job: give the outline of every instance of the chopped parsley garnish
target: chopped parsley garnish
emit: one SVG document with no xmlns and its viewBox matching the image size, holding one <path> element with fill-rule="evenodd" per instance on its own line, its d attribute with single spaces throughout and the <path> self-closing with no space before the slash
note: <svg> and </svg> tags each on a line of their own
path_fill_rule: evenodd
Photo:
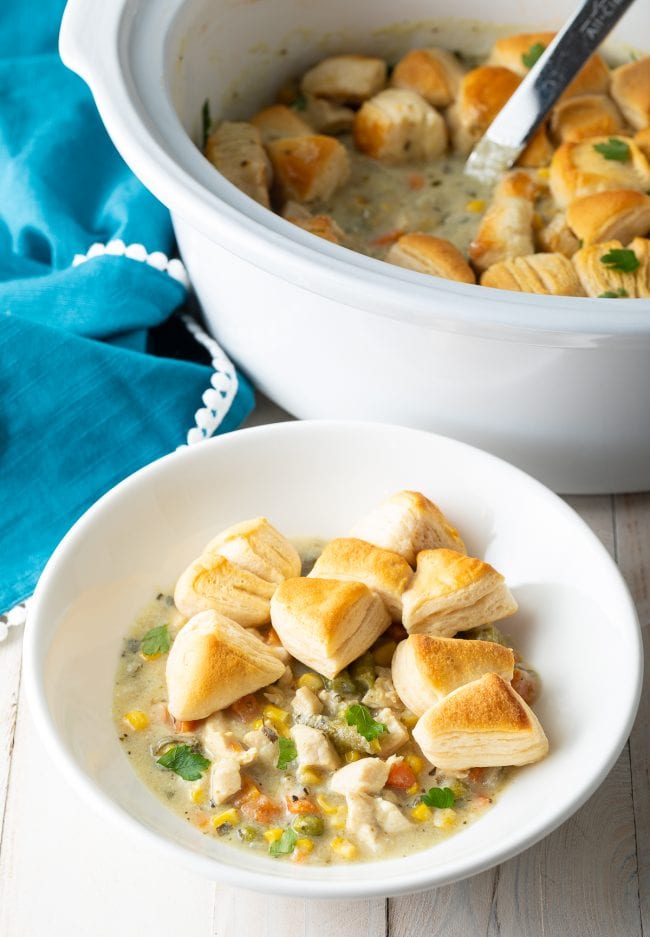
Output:
<svg viewBox="0 0 650 937">
<path fill-rule="evenodd" d="M 272 857 L 291 854 L 293 852 L 298 837 L 295 831 L 291 827 L 287 827 L 284 831 L 279 839 L 271 843 L 269 848 L 269 852 Z"/>
<path fill-rule="evenodd" d="M 606 159 L 609 160 L 625 162 L 630 158 L 630 147 L 625 141 L 615 138 L 610 137 L 608 142 L 593 144 L 593 149 L 600 154 Z"/>
<path fill-rule="evenodd" d="M 171 748 L 157 760 L 157 763 L 188 781 L 194 781 L 200 779 L 204 771 L 210 766 L 211 762 L 194 749 L 186 745 L 176 745 Z"/>
<path fill-rule="evenodd" d="M 205 148 L 211 130 L 212 122 L 210 110 L 210 104 L 209 99 L 205 99 L 202 108 L 202 126 L 203 148 Z"/>
<path fill-rule="evenodd" d="M 367 707 L 361 704 L 353 704 L 346 709 L 345 713 L 345 717 L 347 724 L 356 728 L 360 735 L 368 741 L 372 741 L 378 738 L 379 735 L 388 731 L 386 725 L 375 721 Z"/>
<path fill-rule="evenodd" d="M 454 805 L 456 798 L 452 790 L 448 788 L 438 788 L 432 787 L 426 793 L 421 796 L 420 801 L 431 807 L 442 808 L 449 808 Z"/>
<path fill-rule="evenodd" d="M 277 769 L 285 770 L 291 762 L 295 760 L 297 756 L 297 750 L 293 740 L 286 738 L 278 737 L 279 755 L 277 763 Z"/>
<path fill-rule="evenodd" d="M 305 96 L 300 93 L 294 100 L 291 105 L 291 108 L 297 111 L 305 111 L 307 108 L 307 100 Z"/>
<path fill-rule="evenodd" d="M 142 639 L 140 646 L 141 653 L 147 657 L 151 657 L 166 653 L 169 651 L 171 644 L 171 639 L 169 635 L 167 625 L 165 624 L 149 630 Z"/>
<path fill-rule="evenodd" d="M 601 262 L 609 269 L 626 273 L 634 271 L 641 265 L 633 250 L 629 249 L 612 249 L 608 252 L 600 257 Z"/>
<path fill-rule="evenodd" d="M 536 63 L 545 51 L 546 47 L 543 43 L 537 42 L 532 45 L 527 52 L 522 54 L 521 58 L 523 63 L 526 68 L 531 69 Z"/>
<path fill-rule="evenodd" d="M 629 295 L 627 291 L 623 288 L 617 288 L 619 289 L 606 291 L 604 293 L 600 294 L 598 298 L 625 298 Z"/>
</svg>

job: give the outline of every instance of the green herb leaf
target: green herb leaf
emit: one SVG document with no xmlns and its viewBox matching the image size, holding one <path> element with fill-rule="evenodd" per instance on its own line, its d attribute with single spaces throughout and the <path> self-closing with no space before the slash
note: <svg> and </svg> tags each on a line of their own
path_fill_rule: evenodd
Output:
<svg viewBox="0 0 650 937">
<path fill-rule="evenodd" d="M 604 143 L 593 144 L 593 149 L 604 157 L 604 159 L 625 162 L 630 158 L 630 147 L 625 141 L 615 138 L 610 137 L 608 141 Z"/>
<path fill-rule="evenodd" d="M 149 630 L 142 639 L 140 647 L 141 653 L 150 657 L 169 652 L 171 644 L 171 639 L 169 635 L 167 625 L 165 624 Z"/>
<path fill-rule="evenodd" d="M 545 51 L 546 47 L 543 43 L 537 42 L 532 45 L 527 52 L 522 54 L 521 58 L 523 63 L 526 68 L 531 69 L 536 63 Z"/>
<path fill-rule="evenodd" d="M 606 291 L 598 296 L 598 298 L 626 298 L 629 294 L 624 288 L 620 288 L 613 291 Z"/>
<path fill-rule="evenodd" d="M 277 769 L 285 770 L 291 762 L 295 760 L 297 756 L 297 750 L 293 740 L 286 738 L 278 737 L 279 755 L 277 763 Z"/>
<path fill-rule="evenodd" d="M 600 257 L 601 262 L 609 269 L 624 272 L 633 272 L 641 265 L 633 250 L 629 249 L 613 249 Z"/>
<path fill-rule="evenodd" d="M 209 99 L 205 99 L 202 108 L 202 126 L 203 148 L 205 148 L 211 130 L 212 124 Z"/>
<path fill-rule="evenodd" d="M 210 766 L 211 762 L 191 747 L 186 745 L 178 745 L 171 748 L 157 760 L 157 763 L 188 781 L 198 780 L 206 769 Z"/>
<path fill-rule="evenodd" d="M 347 724 L 356 728 L 360 735 L 368 741 L 373 741 L 380 735 L 388 731 L 386 725 L 375 721 L 367 707 L 361 704 L 353 704 L 346 709 L 345 716 Z"/>
<path fill-rule="evenodd" d="M 453 792 L 450 788 L 434 788 L 430 789 L 424 794 L 420 798 L 422 802 L 431 807 L 442 808 L 449 808 L 453 806 L 456 798 Z"/>
<path fill-rule="evenodd" d="M 291 854 L 294 850 L 297 838 L 298 838 L 296 833 L 291 827 L 287 827 L 284 831 L 281 837 L 277 840 L 271 843 L 269 848 L 269 852 L 272 857 Z"/>
<path fill-rule="evenodd" d="M 291 108 L 297 111 L 305 111 L 307 108 L 307 100 L 305 96 L 300 93 L 291 104 Z"/>
</svg>

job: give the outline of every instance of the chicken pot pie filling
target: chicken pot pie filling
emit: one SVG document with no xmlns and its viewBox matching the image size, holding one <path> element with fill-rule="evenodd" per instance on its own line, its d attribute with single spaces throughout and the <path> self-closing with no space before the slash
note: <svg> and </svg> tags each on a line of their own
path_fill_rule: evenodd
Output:
<svg viewBox="0 0 650 937">
<path fill-rule="evenodd" d="M 280 89 L 276 101 L 245 120 L 211 124 L 206 101 L 204 154 L 221 173 L 255 200 L 312 234 L 407 269 L 452 280 L 517 291 L 598 298 L 650 297 L 650 144 L 650 57 L 642 57 L 613 68 L 596 52 L 565 91 L 512 169 L 492 188 L 463 174 L 467 155 L 552 40 L 553 32 L 515 34 L 496 41 L 484 62 L 438 47 L 412 49 L 394 64 L 372 56 L 350 54 L 329 56 Z"/>
<path fill-rule="evenodd" d="M 495 623 L 517 611 L 502 574 L 478 558 L 468 557 L 461 537 L 437 506 L 418 492 L 398 492 L 356 524 L 351 535 L 325 543 L 314 539 L 290 542 L 263 517 L 237 525 L 218 535 L 179 577 L 173 593 L 161 593 L 140 613 L 125 639 L 114 688 L 114 720 L 124 750 L 142 781 L 176 813 L 208 836 L 285 861 L 320 865 L 405 855 L 430 847 L 483 815 L 519 766 L 541 759 L 549 746 L 531 706 L 539 693 L 539 679 Z M 238 578 L 238 570 L 254 577 L 253 568 L 264 574 L 269 591 Z M 260 607 L 260 595 L 266 596 L 266 617 Z"/>
</svg>

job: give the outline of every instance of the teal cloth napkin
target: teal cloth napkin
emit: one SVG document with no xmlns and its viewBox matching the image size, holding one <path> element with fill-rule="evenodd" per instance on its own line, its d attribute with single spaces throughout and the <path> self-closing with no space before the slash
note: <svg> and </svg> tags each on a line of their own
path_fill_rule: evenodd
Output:
<svg viewBox="0 0 650 937">
<path fill-rule="evenodd" d="M 144 245 L 139 254 L 173 251 L 173 237 L 168 211 L 139 183 L 120 158 L 104 130 L 86 85 L 62 66 L 55 48 L 64 0 L 10 0 L 0 6 L 0 613 L 29 596 L 51 551 L 70 526 L 95 499 L 128 474 L 186 442 L 197 413 L 226 396 L 224 379 L 203 361 L 150 353 L 150 329 L 161 330 L 186 299 L 185 285 L 165 271 L 125 255 L 124 245 Z M 253 407 L 252 390 L 243 377 L 234 373 L 229 378 L 238 392 L 216 431 L 224 432 L 237 427 Z M 122 256 L 101 255 L 74 265 L 75 254 L 85 255 L 93 243 L 119 242 Z"/>
</svg>

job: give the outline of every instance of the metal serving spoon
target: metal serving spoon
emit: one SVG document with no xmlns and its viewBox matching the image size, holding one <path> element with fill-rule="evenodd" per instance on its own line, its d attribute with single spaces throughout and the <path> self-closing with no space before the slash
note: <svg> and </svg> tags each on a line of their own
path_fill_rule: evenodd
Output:
<svg viewBox="0 0 650 937">
<path fill-rule="evenodd" d="M 595 50 L 609 33 L 634 0 L 585 0 L 546 49 L 472 151 L 465 165 L 465 173 L 485 183 L 495 182 L 502 172 L 513 164 L 561 94 Z"/>
</svg>

